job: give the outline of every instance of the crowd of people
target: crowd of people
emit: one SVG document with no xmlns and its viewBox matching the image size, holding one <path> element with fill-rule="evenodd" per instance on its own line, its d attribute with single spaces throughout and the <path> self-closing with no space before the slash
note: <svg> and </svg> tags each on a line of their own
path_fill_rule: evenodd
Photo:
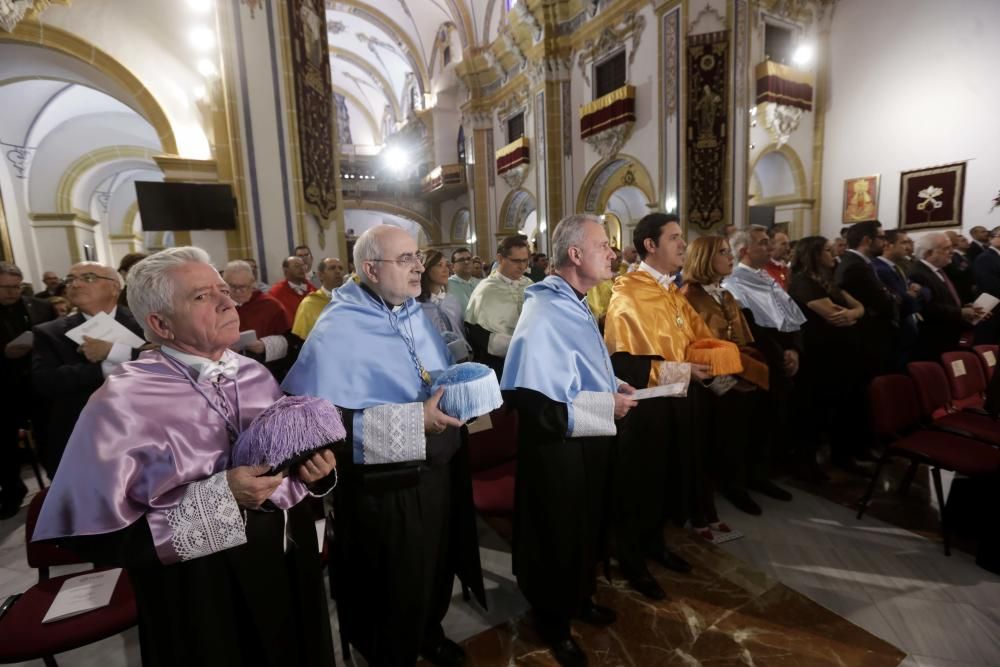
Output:
<svg viewBox="0 0 1000 667">
<path fill-rule="evenodd" d="M 475 360 L 494 370 L 508 409 L 519 414 L 513 569 L 544 640 L 562 665 L 585 665 L 587 658 L 571 634 L 571 622 L 612 625 L 617 614 L 594 601 L 596 563 L 611 552 L 632 588 L 653 601 L 668 597 L 651 569 L 692 570 L 663 537 L 666 523 L 689 527 L 698 538 L 718 543 L 741 535 L 717 513 L 717 492 L 744 513 L 761 514 L 760 496 L 791 502 L 792 495 L 771 480 L 777 464 L 818 483 L 827 478 L 816 454 L 828 445 L 834 464 L 857 472 L 876 450 L 865 398 L 872 378 L 973 342 L 997 343 L 999 318 L 972 303 L 981 292 L 1000 297 L 1000 229 L 973 228 L 971 244 L 955 233 L 927 232 L 913 244 L 906 233 L 866 221 L 849 226 L 840 240 L 814 236 L 793 241 L 780 229 L 749 228 L 686 241 L 678 216 L 652 212 L 636 224 L 630 248 L 612 248 L 599 218 L 571 215 L 555 227 L 548 256 L 516 234 L 501 241 L 492 270 L 467 249 L 420 251 L 411 235 L 394 226 L 376 226 L 357 239 L 350 262 L 327 256 L 316 265 L 306 245 L 282 261 L 283 279 L 269 287 L 261 282 L 252 258 L 215 268 L 204 251 L 188 247 L 126 257 L 118 269 L 90 261 L 74 264 L 64 278 L 47 271 L 44 293 L 22 296 L 23 273 L 13 264 L 0 263 L 0 284 L 5 410 L 0 465 L 3 518 L 16 515 L 25 494 L 17 448 L 19 428 L 31 427 L 51 483 L 35 532 L 37 540 L 60 540 L 96 561 L 124 564 L 137 595 L 143 664 L 332 664 L 332 643 L 310 498 L 325 498 L 336 526 L 328 562 L 343 635 L 372 665 L 463 664 L 464 652 L 442 629 L 456 575 L 485 605 L 464 423 L 440 409 L 442 390 L 431 393 L 432 378 L 456 362 Z M 283 393 L 324 398 L 340 409 L 347 437 L 279 476 L 253 466 L 231 467 L 229 448 L 254 418 Z M 140 346 L 93 338 L 71 341 L 68 333 L 103 312 L 146 342 Z M 66 299 L 68 312 L 56 313 L 54 299 Z"/>
</svg>

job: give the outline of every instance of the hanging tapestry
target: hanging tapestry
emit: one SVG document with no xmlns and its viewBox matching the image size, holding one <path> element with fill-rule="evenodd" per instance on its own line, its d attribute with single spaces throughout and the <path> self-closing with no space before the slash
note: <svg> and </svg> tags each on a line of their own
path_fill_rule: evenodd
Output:
<svg viewBox="0 0 1000 667">
<path fill-rule="evenodd" d="M 334 157 L 336 133 L 326 25 L 324 0 L 291 0 L 287 3 L 291 42 L 292 62 L 303 194 L 307 210 L 315 215 L 322 225 L 328 224 L 337 206 L 336 178 Z"/>
<path fill-rule="evenodd" d="M 965 175 L 965 161 L 952 164 L 902 172 L 900 187 L 900 229 L 907 230 L 938 227 L 961 226 Z"/>
<path fill-rule="evenodd" d="M 725 176 L 727 141 L 728 77 L 728 30 L 688 36 L 688 101 L 686 129 L 688 190 L 687 215 L 690 223 L 707 230 L 723 221 L 725 208 Z"/>
</svg>

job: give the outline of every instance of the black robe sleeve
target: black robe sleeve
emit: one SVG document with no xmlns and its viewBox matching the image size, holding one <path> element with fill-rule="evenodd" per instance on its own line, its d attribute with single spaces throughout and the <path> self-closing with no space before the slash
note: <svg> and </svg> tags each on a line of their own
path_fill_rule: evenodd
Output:
<svg viewBox="0 0 1000 667">
<path fill-rule="evenodd" d="M 628 353 L 620 352 L 611 356 L 612 365 L 617 378 L 637 389 L 642 389 L 648 386 L 652 362 L 659 359 L 658 357 L 642 356 L 636 356 Z"/>
</svg>

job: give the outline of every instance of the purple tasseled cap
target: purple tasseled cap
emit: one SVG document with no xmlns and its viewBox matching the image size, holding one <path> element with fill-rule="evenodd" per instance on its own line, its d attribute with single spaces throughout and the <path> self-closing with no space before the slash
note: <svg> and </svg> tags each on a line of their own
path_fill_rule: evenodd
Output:
<svg viewBox="0 0 1000 667">
<path fill-rule="evenodd" d="M 261 465 L 277 466 L 298 455 L 344 439 L 346 433 L 339 410 L 326 399 L 302 396 L 285 396 L 259 414 L 240 435 L 232 450 L 232 466 Z"/>
</svg>

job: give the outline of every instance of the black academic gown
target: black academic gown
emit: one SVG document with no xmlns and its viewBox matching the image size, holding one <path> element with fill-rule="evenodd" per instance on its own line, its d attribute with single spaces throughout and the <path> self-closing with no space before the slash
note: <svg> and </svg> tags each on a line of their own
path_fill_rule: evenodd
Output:
<svg viewBox="0 0 1000 667">
<path fill-rule="evenodd" d="M 505 393 L 505 397 L 518 412 L 518 445 L 513 552 L 513 566 L 519 587 L 533 608 L 538 619 L 553 634 L 568 636 L 570 619 L 596 591 L 596 564 L 601 554 L 606 524 L 606 493 L 612 437 L 587 437 L 567 438 L 568 412 L 566 404 L 557 402 L 536 391 L 521 388 Z"/>
<path fill-rule="evenodd" d="M 340 480 L 334 492 L 335 542 L 330 561 L 331 582 L 336 596 L 342 635 L 361 652 L 371 667 L 414 665 L 422 647 L 433 647 L 444 638 L 441 622 L 449 608 L 455 575 L 471 589 L 482 606 L 486 604 L 479 555 L 470 473 L 465 443 L 466 429 L 449 428 L 439 435 L 427 435 L 428 461 L 413 464 L 355 465 L 351 454 L 353 410 L 342 409 L 347 438 L 336 450 Z"/>
<path fill-rule="evenodd" d="M 289 665 L 330 666 L 335 664 L 327 605 L 313 516 L 304 501 L 288 511 L 289 544 L 287 554 L 283 549 L 285 522 L 282 511 L 247 511 L 246 544 L 191 560 L 163 566 L 157 557 L 147 521 L 141 520 L 122 530 L 101 536 L 65 538 L 61 543 L 98 563 L 124 566 L 136 595 L 143 667 L 239 666 L 254 665 L 281 667 Z"/>
<path fill-rule="evenodd" d="M 711 396 L 701 382 L 691 379 L 686 397 L 645 399 L 627 415 L 620 430 L 613 465 L 612 501 L 613 531 L 618 558 L 628 576 L 640 576 L 646 574 L 645 557 L 664 552 L 663 525 L 668 518 L 680 526 L 689 520 L 698 526 L 717 521 L 711 487 L 705 470 L 712 434 L 707 426 Z M 616 377 L 637 388 L 647 388 L 652 361 L 660 358 L 637 356 L 621 352 L 611 356 Z"/>
</svg>

